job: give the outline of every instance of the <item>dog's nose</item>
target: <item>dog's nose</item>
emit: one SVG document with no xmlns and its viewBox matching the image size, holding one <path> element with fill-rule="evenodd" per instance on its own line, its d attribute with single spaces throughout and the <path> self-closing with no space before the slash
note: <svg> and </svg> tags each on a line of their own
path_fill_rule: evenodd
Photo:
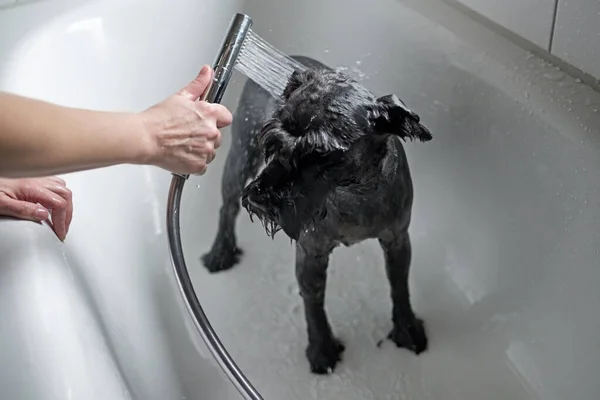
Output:
<svg viewBox="0 0 600 400">
<path fill-rule="evenodd" d="M 262 212 L 267 212 L 269 207 L 265 204 L 267 200 L 264 195 L 264 190 L 257 186 L 253 186 L 247 188 L 245 199 L 246 205 L 250 205 L 254 210 Z"/>
<path fill-rule="evenodd" d="M 244 189 L 242 196 L 242 206 L 247 208 L 248 204 L 260 209 L 264 208 L 260 204 L 260 197 L 262 193 L 261 188 L 257 185 L 250 185 Z"/>
<path fill-rule="evenodd" d="M 260 196 L 262 193 L 262 191 L 258 184 L 249 184 L 244 190 L 244 196 L 250 198 L 257 197 L 255 196 Z"/>
</svg>

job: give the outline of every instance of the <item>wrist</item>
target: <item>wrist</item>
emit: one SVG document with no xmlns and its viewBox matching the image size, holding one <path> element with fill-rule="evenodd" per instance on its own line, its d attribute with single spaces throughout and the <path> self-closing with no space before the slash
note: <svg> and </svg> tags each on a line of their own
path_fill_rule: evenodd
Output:
<svg viewBox="0 0 600 400">
<path fill-rule="evenodd" d="M 158 122 L 146 112 L 140 112 L 142 113 L 133 114 L 132 119 L 136 134 L 134 136 L 137 143 L 132 147 L 138 150 L 132 155 L 133 159 L 130 161 L 134 164 L 143 165 L 155 165 L 156 159 L 158 158 L 159 148 L 157 138 L 160 129 Z"/>
</svg>

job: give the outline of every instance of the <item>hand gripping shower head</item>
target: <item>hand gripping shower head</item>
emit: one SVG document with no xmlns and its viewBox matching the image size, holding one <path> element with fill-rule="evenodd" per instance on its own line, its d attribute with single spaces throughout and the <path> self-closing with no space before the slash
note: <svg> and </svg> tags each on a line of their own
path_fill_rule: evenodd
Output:
<svg viewBox="0 0 600 400">
<path fill-rule="evenodd" d="M 213 356 L 244 399 L 249 400 L 264 400 L 237 366 L 220 341 L 204 312 L 196 294 L 188 272 L 183 253 L 180 232 L 180 207 L 183 185 L 190 175 L 173 174 L 168 197 L 167 210 L 167 231 L 171 258 L 176 278 L 187 307 L 202 338 Z M 214 78 L 202 99 L 212 103 L 219 103 L 229 82 L 246 36 L 250 31 L 252 20 L 246 15 L 237 13 L 232 19 L 214 64 Z"/>
</svg>

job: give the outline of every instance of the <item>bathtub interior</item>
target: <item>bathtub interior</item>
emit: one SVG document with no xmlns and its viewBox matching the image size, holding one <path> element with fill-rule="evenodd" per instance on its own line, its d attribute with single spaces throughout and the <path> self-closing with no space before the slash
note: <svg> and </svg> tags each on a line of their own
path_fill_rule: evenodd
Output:
<svg viewBox="0 0 600 400">
<path fill-rule="evenodd" d="M 210 275 L 198 261 L 210 247 L 217 227 L 222 167 L 230 140 L 226 132 L 224 148 L 205 176 L 189 180 L 182 202 L 182 235 L 186 259 L 201 301 L 222 341 L 265 398 L 325 399 L 537 399 L 592 398 L 600 395 L 600 385 L 595 377 L 600 367 L 599 314 L 600 184 L 600 113 L 600 95 L 549 64 L 437 2 L 378 0 L 366 7 L 363 1 L 297 2 L 247 1 L 243 11 L 254 18 L 254 30 L 285 52 L 313 57 L 332 66 L 344 66 L 377 94 L 396 93 L 418 112 L 435 136 L 433 142 L 406 144 L 415 186 L 415 204 L 411 229 L 413 245 L 411 287 L 415 310 L 425 320 L 430 340 L 429 351 L 417 357 L 388 343 L 378 350 L 376 343 L 391 329 L 389 291 L 379 245 L 374 239 L 348 248 L 337 248 L 330 260 L 327 307 L 334 332 L 347 342 L 343 361 L 332 376 L 311 376 L 304 354 L 306 339 L 303 311 L 294 276 L 294 248 L 282 233 L 271 240 L 258 222 L 252 224 L 243 209 L 237 223 L 238 243 L 245 251 L 241 263 L 228 272 Z M 234 107 L 245 78 L 237 75 L 226 96 L 226 103 Z"/>
<path fill-rule="evenodd" d="M 14 38 L 0 37 L 2 47 L 17 42 L 0 70 L 2 88 L 64 104 L 111 110 L 141 110 L 178 89 L 206 62 L 212 60 L 231 14 L 242 11 L 254 19 L 254 30 L 286 53 L 312 56 L 332 66 L 345 66 L 377 94 L 396 93 L 418 112 L 435 137 L 431 143 L 406 145 L 415 187 L 415 204 L 411 229 L 413 248 L 411 287 L 415 309 L 425 321 L 430 339 L 430 350 L 417 357 L 386 342 L 381 350 L 374 345 L 390 330 L 390 305 L 381 252 L 375 240 L 335 250 L 330 262 L 327 308 L 335 333 L 347 342 L 344 359 L 332 376 L 311 376 L 304 355 L 305 325 L 293 271 L 294 248 L 282 234 L 272 240 L 242 212 L 238 220 L 238 239 L 245 252 L 241 263 L 231 271 L 210 276 L 198 259 L 210 247 L 216 230 L 223 162 L 230 142 L 229 129 L 224 130 L 224 146 L 206 175 L 188 180 L 182 202 L 182 236 L 187 263 L 201 301 L 213 325 L 233 357 L 266 399 L 428 399 L 461 400 L 598 398 L 600 390 L 596 371 L 600 370 L 598 264 L 600 221 L 599 94 L 435 0 L 375 0 L 367 7 L 363 1 L 177 1 L 168 3 L 90 1 L 74 8 L 71 0 L 39 1 L 51 18 L 28 14 L 25 6 L 0 15 L 0 27 L 13 26 Z M 75 195 L 75 217 L 65 251 L 71 266 L 79 271 L 82 288 L 105 330 L 103 337 L 125 382 L 125 398 L 239 398 L 215 368 L 190 324 L 174 284 L 167 255 L 164 216 L 169 174 L 152 168 L 123 166 L 65 176 Z M 237 73 L 223 101 L 233 110 L 245 79 Z M 72 398 L 117 398 L 82 386 L 71 385 Z M 54 382 L 58 399 L 68 382 L 79 376 L 65 374 Z M 14 22 L 28 16 L 29 30 Z M 192 52 L 171 43 L 190 44 Z M 40 267 L 31 266 L 32 276 L 40 274 Z M 215 40 L 196 40 L 209 33 Z"/>
<path fill-rule="evenodd" d="M 201 341 L 185 308 L 172 274 L 164 225 L 170 173 L 156 168 L 129 166 L 115 167 L 63 176 L 74 194 L 74 216 L 68 238 L 64 244 L 60 243 L 47 226 L 24 221 L 0 220 L 0 242 L 3 256 L 0 262 L 1 307 L 0 352 L 7 361 L 0 370 L 0 397 L 26 400 L 45 399 L 149 399 L 238 398 L 236 391 L 222 374 Z M 3 10 L 0 14 L 0 89 L 70 106 L 103 110 L 140 111 L 180 89 L 196 74 L 202 64 L 212 61 L 231 16 L 240 8 L 237 1 L 194 1 L 182 0 L 166 3 L 106 1 L 44 0 Z"/>
</svg>

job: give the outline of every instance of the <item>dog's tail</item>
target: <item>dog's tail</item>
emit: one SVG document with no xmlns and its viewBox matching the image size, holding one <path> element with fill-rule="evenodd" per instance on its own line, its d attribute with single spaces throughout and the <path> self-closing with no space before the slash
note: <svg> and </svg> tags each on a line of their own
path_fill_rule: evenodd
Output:
<svg viewBox="0 0 600 400">
<path fill-rule="evenodd" d="M 419 115 L 407 108 L 405 104 L 395 95 L 391 94 L 377 99 L 378 104 L 376 110 L 374 110 L 375 130 L 380 133 L 386 133 L 396 135 L 403 139 L 419 140 L 423 142 L 432 140 L 432 134 L 425 126 L 421 124 Z"/>
</svg>

